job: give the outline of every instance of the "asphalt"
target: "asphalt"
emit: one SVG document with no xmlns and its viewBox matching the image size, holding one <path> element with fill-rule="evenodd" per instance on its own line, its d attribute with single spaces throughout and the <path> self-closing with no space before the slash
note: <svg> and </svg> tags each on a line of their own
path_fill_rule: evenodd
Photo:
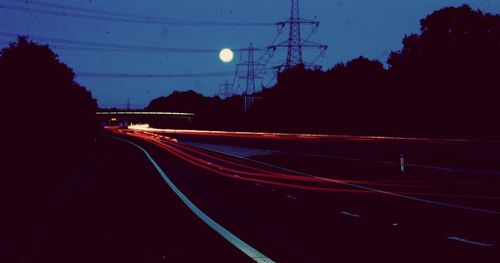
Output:
<svg viewBox="0 0 500 263">
<path fill-rule="evenodd" d="M 87 167 L 63 181 L 32 207 L 27 207 L 23 213 L 15 215 L 15 223 L 8 226 L 10 235 L 4 236 L 10 239 L 1 243 L 5 262 L 253 262 L 205 224 L 188 209 L 169 188 L 142 152 L 133 146 L 104 136 L 98 143 L 97 156 Z"/>
<path fill-rule="evenodd" d="M 241 238 L 272 259 L 278 262 L 364 262 L 368 260 L 390 262 L 453 261 L 497 262 L 499 258 L 500 230 L 499 232 L 500 217 L 498 214 L 491 214 L 407 199 L 378 193 L 337 193 L 302 190 L 241 181 L 236 178 L 227 178 L 196 167 L 147 142 L 129 138 L 145 148 L 167 173 L 178 187 L 209 215 Z"/>
<path fill-rule="evenodd" d="M 500 154 L 500 141 L 451 141 L 445 140 L 409 139 L 405 140 L 385 138 L 366 138 L 358 136 L 344 136 L 329 138 L 311 138 L 296 136 L 281 137 L 277 136 L 255 136 L 251 137 L 222 135 L 216 136 L 209 134 L 193 134 L 161 132 L 172 137 L 184 142 L 198 142 L 212 144 L 242 146 L 263 149 L 281 151 L 294 154 L 312 154 L 357 159 L 368 161 L 383 161 L 398 162 L 402 153 L 408 163 L 423 164 L 431 166 L 456 167 L 467 169 L 490 169 L 500 171 L 500 163 L 497 158 Z"/>
<path fill-rule="evenodd" d="M 500 215 L 440 205 L 372 192 L 332 192 L 305 190 L 242 180 L 222 176 L 195 166 L 151 143 L 126 136 L 119 136 L 143 147 L 178 188 L 197 206 L 215 221 L 260 252 L 277 262 L 465 262 L 497 262 L 500 257 Z M 6 246 L 11 256 L 7 262 L 252 262 L 252 260 L 224 239 L 188 209 L 168 186 L 142 151 L 131 144 L 105 136 L 98 143 L 99 150 L 95 160 L 84 169 L 56 187 L 51 193 L 33 207 L 27 210 L 12 227 L 10 241 Z M 264 169 L 281 170 L 246 160 L 231 158 L 231 160 Z M 482 201 L 475 201 L 469 205 L 477 205 Z M 231 157 L 218 154 L 224 159 Z"/>
</svg>

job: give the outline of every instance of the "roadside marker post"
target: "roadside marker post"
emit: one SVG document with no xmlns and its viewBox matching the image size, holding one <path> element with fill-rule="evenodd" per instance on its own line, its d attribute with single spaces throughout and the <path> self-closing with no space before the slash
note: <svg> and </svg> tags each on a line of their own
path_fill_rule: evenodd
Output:
<svg viewBox="0 0 500 263">
<path fill-rule="evenodd" d="M 403 174 L 405 173 L 405 165 L 404 160 L 404 156 L 401 152 L 400 157 L 400 169 Z"/>
</svg>

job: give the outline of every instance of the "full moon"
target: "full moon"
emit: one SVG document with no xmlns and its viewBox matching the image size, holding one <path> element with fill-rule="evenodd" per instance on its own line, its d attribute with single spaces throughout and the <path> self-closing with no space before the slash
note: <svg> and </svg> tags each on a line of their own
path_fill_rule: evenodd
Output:
<svg viewBox="0 0 500 263">
<path fill-rule="evenodd" d="M 231 62 L 233 60 L 234 54 L 232 50 L 228 48 L 225 48 L 221 50 L 219 54 L 219 58 L 222 59 L 220 60 L 226 63 Z"/>
</svg>

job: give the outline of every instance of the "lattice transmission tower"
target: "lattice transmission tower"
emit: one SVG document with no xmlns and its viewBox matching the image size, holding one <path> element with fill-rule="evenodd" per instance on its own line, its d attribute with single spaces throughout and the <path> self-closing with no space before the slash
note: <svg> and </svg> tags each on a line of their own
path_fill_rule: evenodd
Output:
<svg viewBox="0 0 500 263">
<path fill-rule="evenodd" d="M 265 68 L 265 64 L 260 63 L 255 60 L 255 52 L 261 50 L 254 47 L 252 43 L 250 43 L 249 47 L 241 50 L 240 62 L 237 64 L 236 71 L 238 79 L 238 86 L 241 79 L 244 79 L 246 83 L 244 93 L 243 91 L 244 107 L 244 111 L 246 112 L 254 101 L 259 98 L 254 95 L 257 91 L 256 86 L 256 80 L 262 81 Z"/>
<path fill-rule="evenodd" d="M 244 79 L 246 84 L 243 94 L 248 95 L 252 94 L 256 92 L 256 80 L 262 80 L 265 68 L 265 64 L 260 63 L 255 60 L 255 52 L 261 50 L 254 47 L 251 42 L 249 47 L 240 50 L 241 54 L 240 61 L 237 65 L 236 72 L 237 70 L 237 76 L 239 80 Z"/>
<path fill-rule="evenodd" d="M 219 93 L 217 95 L 224 99 L 226 99 L 232 96 L 233 94 L 231 90 L 231 85 L 226 79 L 225 83 L 221 84 L 220 83 Z"/>
<path fill-rule="evenodd" d="M 323 55 L 328 46 L 326 45 L 310 41 L 307 39 L 303 39 L 301 35 L 301 24 L 312 25 L 312 33 L 315 33 L 319 25 L 319 21 L 317 21 L 306 19 L 300 17 L 299 0 L 291 0 L 291 11 L 290 18 L 285 21 L 276 23 L 282 27 L 284 27 L 288 25 L 289 29 L 288 39 L 278 44 L 272 46 L 273 49 L 280 48 L 287 48 L 287 56 L 285 64 L 281 66 L 286 70 L 297 66 L 303 64 L 306 66 L 316 67 L 316 65 L 308 65 L 303 61 L 302 50 L 304 48 L 316 48 L 320 50 L 320 54 Z"/>
</svg>

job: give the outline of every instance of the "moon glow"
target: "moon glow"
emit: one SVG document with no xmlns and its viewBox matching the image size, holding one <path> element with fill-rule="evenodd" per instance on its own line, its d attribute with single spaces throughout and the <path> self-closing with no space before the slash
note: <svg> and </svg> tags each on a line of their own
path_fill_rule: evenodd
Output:
<svg viewBox="0 0 500 263">
<path fill-rule="evenodd" d="M 234 54 L 232 50 L 228 48 L 225 48 L 220 51 L 219 56 L 220 60 L 226 63 L 228 63 L 232 61 L 234 56 Z"/>
</svg>

